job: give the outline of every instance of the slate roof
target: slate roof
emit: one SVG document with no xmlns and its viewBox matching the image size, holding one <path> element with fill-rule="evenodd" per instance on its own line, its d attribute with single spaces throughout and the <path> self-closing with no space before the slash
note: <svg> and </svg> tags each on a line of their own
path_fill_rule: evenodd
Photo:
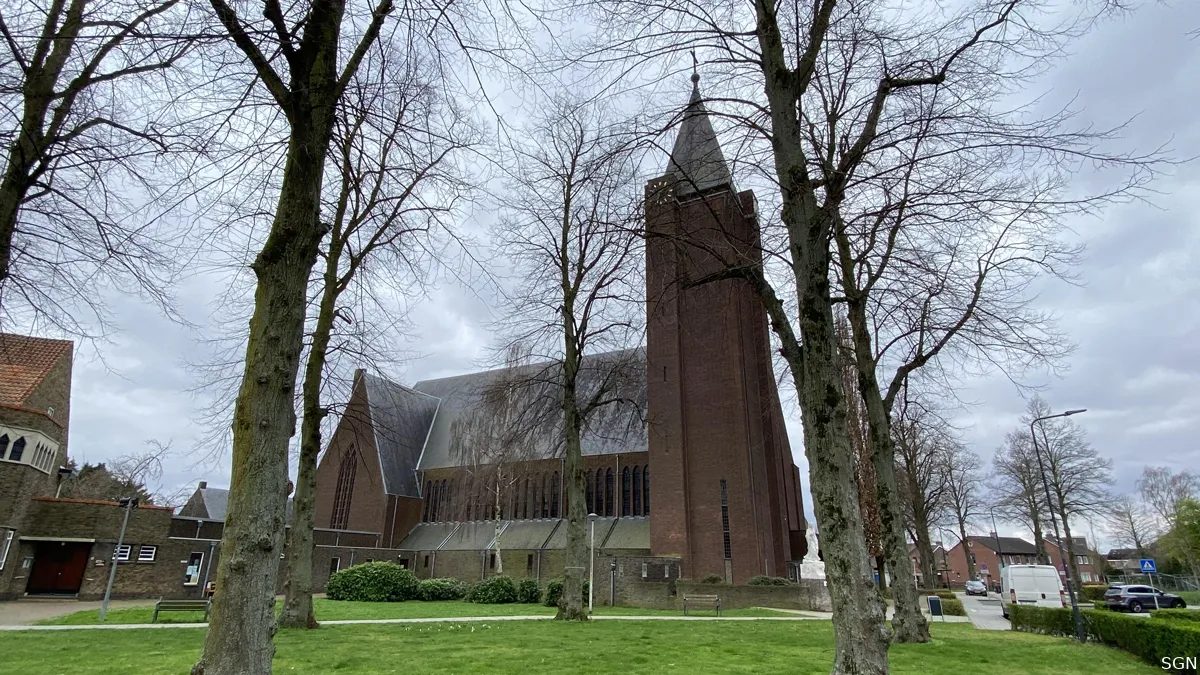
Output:
<svg viewBox="0 0 1200 675">
<path fill-rule="evenodd" d="M 396 548 L 409 551 L 486 550 L 494 548 L 495 521 L 423 523 L 416 525 Z M 501 522 L 500 550 L 548 550 L 565 549 L 567 525 L 565 519 L 537 519 L 533 520 L 507 520 Z M 649 519 L 645 517 L 632 517 L 616 518 L 596 518 L 595 531 L 597 549 L 650 549 Z"/>
<path fill-rule="evenodd" d="M 0 333 L 0 405 L 6 406 L 25 407 L 27 398 L 45 378 L 62 357 L 71 353 L 73 349 L 73 342 L 10 334 Z"/>
<path fill-rule="evenodd" d="M 515 368 L 507 368 L 419 382 L 412 388 L 440 401 L 417 466 L 421 470 L 459 466 L 476 460 L 469 453 L 477 451 L 479 445 L 466 442 L 463 438 L 480 425 L 486 399 L 501 389 L 520 403 L 511 407 L 518 419 L 510 421 L 507 426 L 531 430 L 521 444 L 521 460 L 558 458 L 562 452 L 559 429 L 561 401 L 556 397 L 558 365 L 534 364 Z M 645 355 L 643 348 L 603 353 L 585 357 L 579 373 L 579 390 L 584 397 L 603 388 L 621 401 L 597 409 L 581 439 L 583 456 L 647 451 Z"/>
<path fill-rule="evenodd" d="M 698 86 L 700 76 L 692 74 L 693 89 L 672 150 L 667 172 L 680 180 L 675 193 L 682 195 L 698 192 L 721 186 L 732 186 L 732 177 L 722 152 Z"/>
<path fill-rule="evenodd" d="M 224 522 L 226 518 L 228 506 L 229 494 L 229 489 L 205 487 L 198 489 L 186 507 L 180 511 L 180 515 Z M 293 500 L 289 497 L 285 506 L 285 522 L 290 522 L 293 509 Z M 205 515 L 200 515 L 190 508 L 195 499 L 197 494 L 199 498 L 199 503 Z"/>
<path fill-rule="evenodd" d="M 438 411 L 439 399 L 364 372 L 363 380 L 379 457 L 385 492 L 394 495 L 420 498 L 420 488 L 416 476 L 417 465 L 431 426 Z"/>
<path fill-rule="evenodd" d="M 967 538 L 996 552 L 1002 552 L 1003 554 L 1026 555 L 1036 555 L 1036 549 L 1035 545 L 1022 539 L 1014 537 L 1000 537 L 996 538 L 990 537 L 969 536 Z"/>
</svg>

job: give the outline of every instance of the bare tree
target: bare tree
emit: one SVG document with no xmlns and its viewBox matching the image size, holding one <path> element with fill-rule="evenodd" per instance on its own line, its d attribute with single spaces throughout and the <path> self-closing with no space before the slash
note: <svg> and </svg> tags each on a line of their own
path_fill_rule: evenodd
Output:
<svg viewBox="0 0 1200 675">
<path fill-rule="evenodd" d="M 838 368 L 833 306 L 862 288 L 857 280 L 847 285 L 831 249 L 861 213 L 892 213 L 883 194 L 915 161 L 926 189 L 934 192 L 942 170 L 971 163 L 977 143 L 1008 150 L 1014 159 L 994 173 L 1011 178 L 1025 170 L 1018 158 L 1071 171 L 1082 161 L 1134 165 L 1133 177 L 1115 190 L 1125 196 L 1144 183 L 1137 159 L 1099 151 L 1112 134 L 1070 130 L 1070 114 L 1025 122 L 1005 98 L 1048 62 L 1087 22 L 1047 25 L 1037 3 L 985 0 L 947 8 L 899 10 L 885 3 L 822 1 L 784 5 L 768 0 L 737 6 L 700 0 L 672 0 L 660 3 L 627 0 L 581 3 L 598 13 L 603 30 L 576 59 L 652 77 L 630 66 L 695 48 L 722 72 L 721 114 L 743 132 L 747 171 L 762 168 L 761 179 L 777 188 L 778 227 L 764 235 L 765 254 L 731 261 L 722 276 L 746 278 L 763 301 L 793 376 L 802 411 L 816 513 L 821 526 L 838 642 L 833 672 L 885 672 L 888 638 L 878 594 L 871 581 L 853 473 L 853 453 L 846 434 L 846 396 Z M 877 381 L 877 348 L 886 341 L 859 330 L 862 320 L 851 312 L 862 394 L 871 424 L 881 513 L 889 560 L 899 571 L 906 557 L 895 495 L 886 394 Z M 898 640 L 926 640 L 928 631 L 917 612 L 915 593 L 903 589 L 894 626 Z M 910 358 L 897 359 L 897 369 L 920 367 L 948 334 L 943 329 L 912 339 Z M 941 124 L 937 142 L 917 151 L 913 143 L 933 121 Z M 1002 209 L 978 212 L 980 226 L 1003 228 Z M 918 298 L 887 304 L 919 315 L 923 302 Z M 754 258 L 777 261 L 779 276 L 767 274 Z M 859 308 L 875 306 L 869 293 L 852 298 Z M 1045 184 L 1049 192 L 1065 190 L 1066 180 Z M 954 302 L 961 320 L 973 305 Z M 921 107 L 921 101 L 945 101 L 946 107 Z M 879 252 L 887 242 L 859 248 Z M 963 257 L 987 266 L 987 258 Z M 836 293 L 831 276 L 843 287 Z"/>
<path fill-rule="evenodd" d="M 557 369 L 565 466 L 567 517 L 567 550 L 563 593 L 556 619 L 585 620 L 588 614 L 581 604 L 583 579 L 587 569 L 585 480 L 581 444 L 584 434 L 601 432 L 600 421 L 612 413 L 604 409 L 627 402 L 619 382 L 628 377 L 631 355 L 600 354 L 633 346 L 640 340 L 642 283 L 638 272 L 642 193 L 637 180 L 636 157 L 629 144 L 633 136 L 601 106 L 557 98 L 529 131 L 529 143 L 513 148 L 518 161 L 512 170 L 505 212 L 497 237 L 522 279 L 511 297 L 512 312 L 502 330 L 511 339 L 544 350 Z"/>
<path fill-rule="evenodd" d="M 127 497 L 137 497 L 144 503 L 165 506 L 176 506 L 180 504 L 177 493 L 167 493 L 161 483 L 164 462 L 174 455 L 170 442 L 165 444 L 155 440 L 148 440 L 144 450 L 123 455 L 111 461 L 94 465 L 86 464 L 69 477 L 63 480 L 59 496 L 66 498 L 93 499 L 112 501 Z M 68 466 L 74 469 L 74 464 L 69 461 Z"/>
<path fill-rule="evenodd" d="M 198 32 L 187 5 L 176 0 L 20 0 L 0 3 L 0 33 L 6 58 L 0 58 L 0 141 L 4 151 L 0 198 L 0 323 L 24 314 L 24 320 L 44 320 L 75 334 L 90 333 L 88 326 L 108 323 L 100 291 L 111 285 L 134 288 L 169 311 L 164 289 L 173 243 L 164 236 L 144 206 L 165 188 L 163 156 L 183 146 L 177 101 L 181 79 L 167 73 L 188 54 L 197 41 L 185 33 Z M 79 315 L 89 311 L 92 322 Z"/>
<path fill-rule="evenodd" d="M 957 525 L 960 541 L 966 542 L 967 530 L 968 525 L 982 514 L 981 485 L 978 469 L 979 457 L 959 443 L 954 443 L 941 455 L 945 465 L 944 474 L 947 509 Z M 977 578 L 975 562 L 971 554 L 966 552 L 968 580 Z"/>
<path fill-rule="evenodd" d="M 1142 476 L 1136 484 L 1145 503 L 1149 504 L 1155 515 L 1166 525 L 1160 530 L 1169 538 L 1179 530 L 1180 509 L 1190 500 L 1200 499 L 1200 476 L 1185 470 L 1174 474 L 1167 467 L 1145 467 Z M 1200 555 L 1190 546 L 1182 546 L 1183 557 L 1195 575 L 1200 576 Z"/>
<path fill-rule="evenodd" d="M 996 510 L 1007 519 L 1027 526 L 1033 534 L 1037 559 L 1042 564 L 1048 564 L 1050 560 L 1046 552 L 1043 526 L 1049 519 L 1041 476 L 1027 429 L 1010 431 L 1006 436 L 1005 445 L 998 449 L 993 459 L 993 481 L 990 486 Z"/>
<path fill-rule="evenodd" d="M 300 447 L 292 521 L 288 533 L 284 607 L 278 621 L 281 627 L 316 627 L 312 606 L 312 561 L 317 459 L 322 446 L 322 423 L 330 411 L 323 385 L 337 319 L 351 323 L 356 304 L 352 289 L 364 267 L 381 267 L 400 277 L 423 278 L 432 242 L 465 190 L 455 156 L 472 142 L 471 128 L 435 86 L 418 79 L 422 64 L 417 58 L 386 43 L 369 52 L 353 78 L 341 103 L 333 140 L 336 168 L 326 211 L 331 228 L 323 248 L 324 270 L 315 286 L 319 291 L 302 386 Z M 369 320 L 370 314 L 359 311 L 359 320 Z"/>
<path fill-rule="evenodd" d="M 858 387 L 857 369 L 855 365 L 850 326 L 844 318 L 839 316 L 836 324 L 843 387 L 847 393 L 847 430 L 855 455 L 855 472 L 860 508 L 863 520 L 864 534 L 869 552 L 875 559 L 882 584 L 885 566 L 882 539 L 882 527 L 876 490 L 876 477 L 872 461 L 869 428 Z"/>
<path fill-rule="evenodd" d="M 513 344 L 507 352 L 504 370 L 477 393 L 477 397 L 452 421 L 450 453 L 463 470 L 462 480 L 453 483 L 447 514 L 452 518 L 468 520 L 488 519 L 494 522 L 494 535 L 492 541 L 496 574 L 503 574 L 503 561 L 500 540 L 505 516 L 517 518 L 515 497 L 526 500 L 530 497 L 519 486 L 530 477 L 530 463 L 542 458 L 539 453 L 554 445 L 558 405 L 547 379 L 547 364 L 530 364 L 528 351 L 523 345 Z"/>
<path fill-rule="evenodd" d="M 232 473 L 228 509 L 217 576 L 220 592 L 215 596 L 203 652 L 193 671 L 193 675 L 222 675 L 247 672 L 270 673 L 274 649 L 274 600 L 288 480 L 287 441 L 295 432 L 294 394 L 305 323 L 305 302 L 310 273 L 329 227 L 320 217 L 325 164 L 341 98 L 393 7 L 391 0 L 381 0 L 355 34 L 357 43 L 347 56 L 339 49 L 346 9 L 345 1 L 305 2 L 290 6 L 288 15 L 277 1 L 269 0 L 260 15 L 248 23 L 226 0 L 210 0 L 218 19 L 288 123 L 289 144 L 277 204 L 270 230 L 251 267 L 256 277 L 254 312 L 250 320 L 244 372 L 234 412 Z"/>
<path fill-rule="evenodd" d="M 944 458 L 946 447 L 937 417 L 919 400 L 912 398 L 906 393 L 901 398 L 891 429 L 895 442 L 897 482 L 911 537 L 916 546 L 923 579 L 927 585 L 937 580 L 931 528 L 941 521 L 947 505 L 947 482 L 945 474 L 946 464 Z"/>
<path fill-rule="evenodd" d="M 1134 496 L 1130 494 L 1122 494 L 1113 501 L 1107 519 L 1108 531 L 1119 544 L 1133 547 L 1141 558 L 1145 556 L 1147 537 L 1151 536 L 1152 528 L 1152 521 L 1144 505 Z"/>
<path fill-rule="evenodd" d="M 1087 519 L 1106 516 L 1112 497 L 1109 489 L 1113 481 L 1111 474 L 1112 460 L 1100 457 L 1087 441 L 1085 432 L 1068 417 L 1039 421 L 1035 428 L 1039 434 L 1038 447 L 1044 461 L 1045 479 L 1049 485 L 1053 509 L 1061 519 L 1063 540 L 1056 543 L 1068 559 L 1072 578 L 1077 585 L 1080 581 L 1075 545 L 1071 529 L 1071 518 Z M 1026 421 L 1050 414 L 1049 404 L 1036 395 L 1027 404 Z"/>
</svg>

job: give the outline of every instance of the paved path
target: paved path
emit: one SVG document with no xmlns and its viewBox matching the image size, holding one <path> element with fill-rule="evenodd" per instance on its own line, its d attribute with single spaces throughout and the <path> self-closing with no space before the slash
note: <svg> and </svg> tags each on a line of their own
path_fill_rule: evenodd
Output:
<svg viewBox="0 0 1200 675">
<path fill-rule="evenodd" d="M 72 599 L 23 599 L 16 601 L 0 602 L 0 628 L 8 626 L 28 624 L 81 611 L 98 610 L 102 603 L 98 601 L 80 601 Z M 152 599 L 142 599 L 140 600 L 114 600 L 109 603 L 110 610 L 132 607 L 153 605 L 156 601 Z"/>
<path fill-rule="evenodd" d="M 991 593 L 985 598 L 978 596 L 969 596 L 964 593 L 956 593 L 957 597 L 961 600 L 971 622 L 977 629 L 988 630 L 1010 630 L 1010 624 L 1002 615 L 1001 600 L 997 594 Z"/>
<path fill-rule="evenodd" d="M 319 622 L 323 626 L 373 624 L 418 624 L 451 622 L 455 623 L 480 622 L 552 620 L 553 615 L 525 615 L 519 616 L 451 617 L 393 619 L 331 620 Z M 204 623 L 161 623 L 159 624 L 108 624 L 86 625 L 0 625 L 0 631 L 51 631 L 161 629 L 204 628 L 208 625 Z M 591 617 L 595 620 L 640 621 L 794 621 L 821 620 L 827 618 L 819 616 L 741 617 L 689 616 L 663 616 L 604 615 Z"/>
</svg>

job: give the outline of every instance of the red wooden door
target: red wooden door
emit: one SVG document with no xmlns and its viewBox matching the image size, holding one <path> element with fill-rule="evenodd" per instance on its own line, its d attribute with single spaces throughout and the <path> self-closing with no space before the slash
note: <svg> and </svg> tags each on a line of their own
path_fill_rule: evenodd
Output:
<svg viewBox="0 0 1200 675">
<path fill-rule="evenodd" d="M 26 592 L 32 594 L 75 594 L 79 592 L 92 543 L 66 542 L 39 542 L 36 547 L 34 563 L 27 584 Z"/>
</svg>

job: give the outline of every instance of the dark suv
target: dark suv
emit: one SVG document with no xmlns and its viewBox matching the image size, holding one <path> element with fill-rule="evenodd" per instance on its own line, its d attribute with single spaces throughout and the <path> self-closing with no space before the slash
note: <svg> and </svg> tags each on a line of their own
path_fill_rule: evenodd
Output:
<svg viewBox="0 0 1200 675">
<path fill-rule="evenodd" d="M 1116 585 L 1109 588 L 1105 596 L 1105 601 L 1108 608 L 1114 610 L 1127 610 L 1134 613 L 1139 613 L 1145 610 L 1163 608 L 1185 608 L 1186 604 L 1181 597 L 1161 591 L 1150 586 L 1136 585 Z"/>
</svg>

